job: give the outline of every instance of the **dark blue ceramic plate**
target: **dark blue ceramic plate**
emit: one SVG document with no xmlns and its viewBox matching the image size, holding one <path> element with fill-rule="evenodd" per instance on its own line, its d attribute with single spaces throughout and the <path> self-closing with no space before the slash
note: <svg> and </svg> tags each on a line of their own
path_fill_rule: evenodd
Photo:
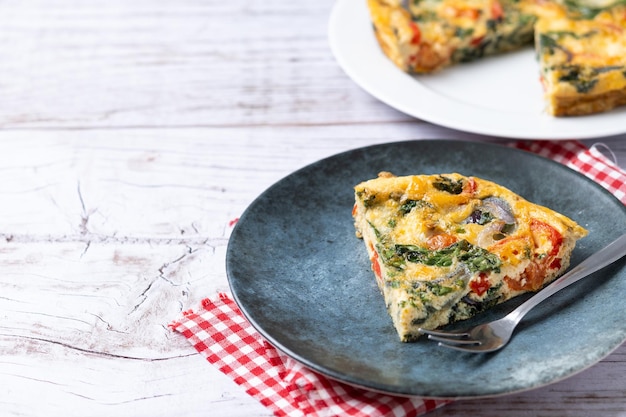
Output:
<svg viewBox="0 0 626 417">
<path fill-rule="evenodd" d="M 353 150 L 314 163 L 284 178 L 259 196 L 242 215 L 230 238 L 226 260 L 229 282 L 236 301 L 247 318 L 260 333 L 283 352 L 314 370 L 348 384 L 397 395 L 457 398 L 492 396 L 536 388 L 568 377 L 596 363 L 626 340 L 626 314 L 623 301 L 626 296 L 626 262 L 622 260 L 558 293 L 537 307 L 525 317 L 509 345 L 501 351 L 490 354 L 467 354 L 445 349 L 426 339 L 408 344 L 399 341 L 374 280 L 363 243 L 355 237 L 351 214 L 354 186 L 361 181 L 376 177 L 379 171 L 390 171 L 398 175 L 458 172 L 495 181 L 532 201 L 552 208 L 569 216 L 589 230 L 589 235 L 580 241 L 571 261 L 576 264 L 626 231 L 626 208 L 609 193 L 592 181 L 559 164 L 530 153 L 490 144 L 437 140 L 393 143 Z M 459 329 L 500 316 L 523 300 L 516 299 L 474 319 L 451 326 Z"/>
</svg>

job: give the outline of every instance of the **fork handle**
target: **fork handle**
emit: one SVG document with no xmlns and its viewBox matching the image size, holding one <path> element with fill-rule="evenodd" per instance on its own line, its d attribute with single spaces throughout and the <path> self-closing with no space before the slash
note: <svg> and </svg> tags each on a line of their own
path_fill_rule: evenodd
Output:
<svg viewBox="0 0 626 417">
<path fill-rule="evenodd" d="M 623 234 L 607 246 L 593 254 L 532 297 L 518 307 L 509 314 L 506 318 L 517 323 L 534 307 L 552 295 L 564 288 L 597 271 L 611 264 L 626 255 L 626 234 Z"/>
</svg>

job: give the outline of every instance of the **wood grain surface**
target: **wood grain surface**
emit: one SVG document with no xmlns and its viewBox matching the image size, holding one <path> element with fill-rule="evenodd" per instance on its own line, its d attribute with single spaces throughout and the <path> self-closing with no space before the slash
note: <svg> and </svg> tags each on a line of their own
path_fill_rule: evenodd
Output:
<svg viewBox="0 0 626 417">
<path fill-rule="evenodd" d="M 185 310 L 197 307 L 202 299 L 228 289 L 224 261 L 232 223 L 259 194 L 280 178 L 314 161 L 352 148 L 391 141 L 437 138 L 502 142 L 502 139 L 454 131 L 411 118 L 375 100 L 349 79 L 334 61 L 327 43 L 327 23 L 333 0 L 310 2 L 232 0 L 159 2 L 150 0 L 93 2 L 74 0 L 0 1 L 0 371 L 0 416 L 164 416 L 269 417 L 271 413 L 200 357 L 186 340 L 166 327 Z M 457 402 L 429 414 L 435 416 L 517 417 L 522 416 L 626 416 L 626 346 L 622 346 L 598 364 L 570 378 L 541 389 L 503 397 Z M 585 141 L 606 144 L 613 160 L 626 168 L 626 135 Z"/>
</svg>

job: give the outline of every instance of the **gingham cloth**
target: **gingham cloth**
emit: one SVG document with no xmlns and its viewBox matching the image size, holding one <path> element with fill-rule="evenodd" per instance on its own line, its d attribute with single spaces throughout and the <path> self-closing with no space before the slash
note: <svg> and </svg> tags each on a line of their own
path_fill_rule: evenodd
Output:
<svg viewBox="0 0 626 417">
<path fill-rule="evenodd" d="M 205 299 L 197 312 L 191 311 L 183 313 L 182 317 L 170 325 L 172 329 L 186 337 L 199 353 L 222 372 L 244 388 L 248 394 L 257 399 L 278 417 L 325 417 L 344 416 L 367 417 L 415 417 L 426 413 L 450 401 L 390 396 L 350 386 L 325 377 L 306 368 L 271 346 L 246 320 L 237 306 L 227 293 L 222 293 L 215 299 Z M 626 173 L 606 157 L 595 146 L 589 149 L 578 141 L 549 142 L 545 141 L 527 142 L 519 141 L 511 144 L 511 146 L 537 153 L 566 165 L 598 182 L 626 205 Z"/>
<path fill-rule="evenodd" d="M 626 205 L 626 172 L 605 156 L 599 149 L 600 145 L 595 145 L 588 149 L 583 143 L 576 141 L 560 141 L 556 142 L 546 141 L 519 141 L 512 144 L 514 147 L 532 152 L 554 160 L 567 166 L 574 170 L 583 174 L 595 181 L 615 195 L 622 203 Z"/>
</svg>

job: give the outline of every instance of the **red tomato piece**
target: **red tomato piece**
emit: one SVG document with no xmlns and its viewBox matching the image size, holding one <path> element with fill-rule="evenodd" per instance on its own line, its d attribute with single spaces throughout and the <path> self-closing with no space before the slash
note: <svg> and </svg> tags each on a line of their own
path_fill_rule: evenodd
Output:
<svg viewBox="0 0 626 417">
<path fill-rule="evenodd" d="M 485 273 L 480 273 L 478 279 L 470 281 L 469 285 L 471 290 L 479 296 L 481 296 L 490 288 L 490 284 Z"/>
<path fill-rule="evenodd" d="M 418 45 L 420 43 L 421 37 L 421 32 L 418 26 L 415 22 L 410 22 L 409 25 L 413 33 L 413 35 L 410 43 L 414 45 Z"/>
<path fill-rule="evenodd" d="M 463 192 L 466 193 L 470 194 L 474 194 L 477 188 L 477 184 L 473 177 L 469 177 L 467 181 L 464 185 L 464 187 Z"/>
<path fill-rule="evenodd" d="M 379 261 L 378 253 L 375 250 L 373 245 L 370 245 L 373 254 L 371 258 L 370 257 L 371 265 L 372 269 L 376 276 L 377 280 L 382 280 L 382 273 Z"/>
<path fill-rule="evenodd" d="M 508 286 L 513 290 L 520 291 L 518 290 L 535 291 L 541 288 L 544 279 L 546 275 L 545 265 L 534 262 L 531 262 L 519 278 L 519 280 L 510 278 L 507 275 L 504 279 Z"/>
<path fill-rule="evenodd" d="M 492 3 L 491 8 L 491 12 L 492 18 L 498 20 L 502 18 L 504 14 L 504 12 L 503 8 L 501 4 L 498 0 L 494 0 Z"/>
<path fill-rule="evenodd" d="M 484 38 L 484 36 L 480 36 L 480 37 L 473 38 L 470 42 L 470 43 L 472 46 L 476 46 L 480 45 L 480 44 Z"/>
<path fill-rule="evenodd" d="M 530 227 L 532 232 L 544 235 L 546 235 L 551 242 L 552 246 L 552 249 L 548 255 L 552 257 L 557 255 L 560 249 L 563 239 L 562 235 L 552 226 L 544 222 L 532 218 Z"/>
</svg>

